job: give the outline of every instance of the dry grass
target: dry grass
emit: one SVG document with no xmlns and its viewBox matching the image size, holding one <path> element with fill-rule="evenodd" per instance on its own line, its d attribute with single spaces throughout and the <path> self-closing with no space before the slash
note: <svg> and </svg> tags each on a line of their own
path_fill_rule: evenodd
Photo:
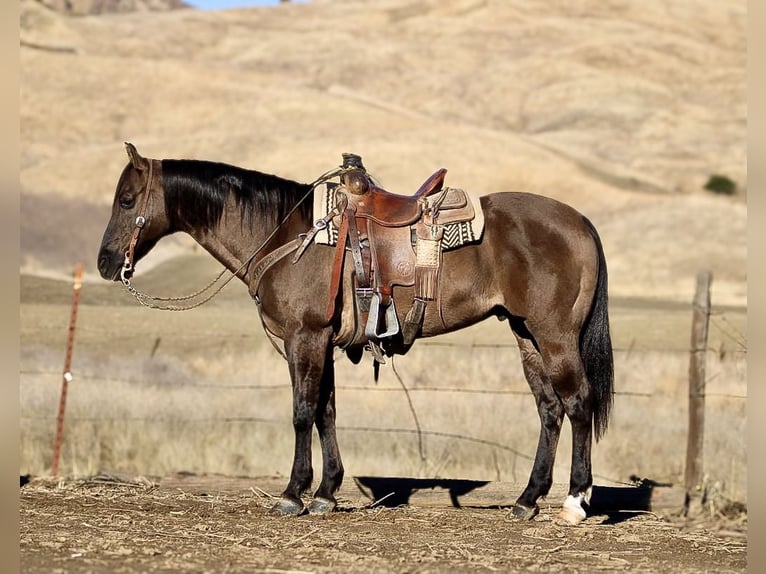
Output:
<svg viewBox="0 0 766 574">
<path fill-rule="evenodd" d="M 84 305 L 81 309 L 68 406 L 62 472 L 82 476 L 110 468 L 159 476 L 179 470 L 236 475 L 288 475 L 292 456 L 291 399 L 286 366 L 262 335 L 254 308 L 245 312 L 232 300 L 227 300 L 184 314 L 163 314 L 131 306 Z M 506 323 L 491 320 L 476 327 L 417 344 L 407 356 L 396 359 L 396 367 L 409 391 L 423 434 L 420 438 L 405 395 L 390 366 L 382 368 L 380 381 L 375 385 L 368 360 L 355 367 L 341 354 L 336 358 L 340 443 L 349 475 L 439 476 L 524 482 L 528 476 L 539 424 Z M 626 481 L 631 474 L 677 483 L 682 476 L 685 453 L 689 310 L 654 309 L 614 305 L 612 313 L 618 391 L 610 432 L 594 450 L 596 481 Z M 745 500 L 746 463 L 744 441 L 746 378 L 743 315 L 733 311 L 713 317 L 708 363 L 708 414 L 706 422 L 706 471 L 730 499 Z M 49 470 L 68 310 L 62 305 L 22 305 L 22 471 L 40 474 Z M 568 481 L 570 449 L 569 429 L 565 424 L 555 474 L 556 482 Z M 419 438 L 426 458 L 421 460 Z"/>
</svg>

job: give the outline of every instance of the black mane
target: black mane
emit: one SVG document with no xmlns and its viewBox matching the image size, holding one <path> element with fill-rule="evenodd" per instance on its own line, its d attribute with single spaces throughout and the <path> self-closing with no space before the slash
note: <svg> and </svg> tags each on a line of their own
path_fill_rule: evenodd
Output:
<svg viewBox="0 0 766 574">
<path fill-rule="evenodd" d="M 309 185 L 267 174 L 221 163 L 205 161 L 164 159 L 162 163 L 162 175 L 166 213 L 172 226 L 179 229 L 194 228 L 211 229 L 220 221 L 228 196 L 233 195 L 241 211 L 243 225 L 252 228 L 256 213 L 260 224 L 277 225 L 310 189 Z M 298 209 L 307 221 L 312 215 L 312 197 L 308 196 Z"/>
</svg>

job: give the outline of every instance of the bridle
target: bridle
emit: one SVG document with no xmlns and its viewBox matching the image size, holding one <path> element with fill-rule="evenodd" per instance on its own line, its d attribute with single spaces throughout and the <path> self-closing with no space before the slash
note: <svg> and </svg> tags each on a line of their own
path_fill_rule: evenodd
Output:
<svg viewBox="0 0 766 574">
<path fill-rule="evenodd" d="M 146 214 L 153 176 L 154 159 L 149 160 L 148 176 L 145 190 L 139 210 L 139 214 L 135 220 L 133 233 L 127 250 L 125 254 L 125 259 L 120 276 L 123 283 L 129 284 L 129 280 L 133 273 L 133 268 L 135 250 L 141 230 L 145 227 L 146 221 Z"/>
</svg>

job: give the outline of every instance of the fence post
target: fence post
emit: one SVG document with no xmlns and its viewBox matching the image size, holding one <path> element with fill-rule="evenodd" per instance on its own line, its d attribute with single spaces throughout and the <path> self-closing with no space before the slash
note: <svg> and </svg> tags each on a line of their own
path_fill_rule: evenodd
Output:
<svg viewBox="0 0 766 574">
<path fill-rule="evenodd" d="M 693 305 L 689 374 L 689 419 L 685 475 L 685 499 L 683 513 L 688 514 L 692 500 L 701 502 L 704 495 L 702 486 L 703 472 L 704 427 L 705 409 L 706 359 L 708 340 L 708 332 L 711 301 L 710 288 L 713 274 L 708 270 L 697 273 L 696 289 Z"/>
<path fill-rule="evenodd" d="M 51 472 L 52 476 L 57 476 L 58 472 L 66 403 L 68 384 L 72 380 L 71 367 L 71 363 L 74 340 L 75 329 L 82 278 L 83 267 L 81 262 L 78 262 L 75 268 L 74 276 L 73 295 L 68 334 L 67 346 L 57 421 L 57 426 L 55 439 Z"/>
</svg>

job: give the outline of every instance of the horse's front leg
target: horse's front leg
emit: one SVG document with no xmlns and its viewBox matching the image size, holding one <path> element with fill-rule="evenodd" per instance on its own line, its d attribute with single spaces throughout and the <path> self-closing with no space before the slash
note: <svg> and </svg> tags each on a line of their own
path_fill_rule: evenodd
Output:
<svg viewBox="0 0 766 574">
<path fill-rule="evenodd" d="M 334 365 L 331 347 L 326 354 L 326 360 L 321 383 L 316 423 L 322 449 L 323 465 L 321 482 L 308 509 L 311 514 L 325 514 L 333 511 L 337 505 L 335 494 L 342 484 L 344 472 L 336 436 L 335 418 L 336 420 Z"/>
<path fill-rule="evenodd" d="M 311 452 L 312 431 L 316 420 L 320 396 L 321 384 L 328 361 L 327 354 L 331 352 L 330 330 L 319 331 L 301 330 L 286 339 L 285 348 L 290 371 L 293 393 L 293 425 L 295 436 L 294 458 L 289 482 L 281 497 L 271 510 L 276 513 L 287 515 L 299 515 L 305 510 L 300 495 L 311 486 L 313 475 Z"/>
</svg>

